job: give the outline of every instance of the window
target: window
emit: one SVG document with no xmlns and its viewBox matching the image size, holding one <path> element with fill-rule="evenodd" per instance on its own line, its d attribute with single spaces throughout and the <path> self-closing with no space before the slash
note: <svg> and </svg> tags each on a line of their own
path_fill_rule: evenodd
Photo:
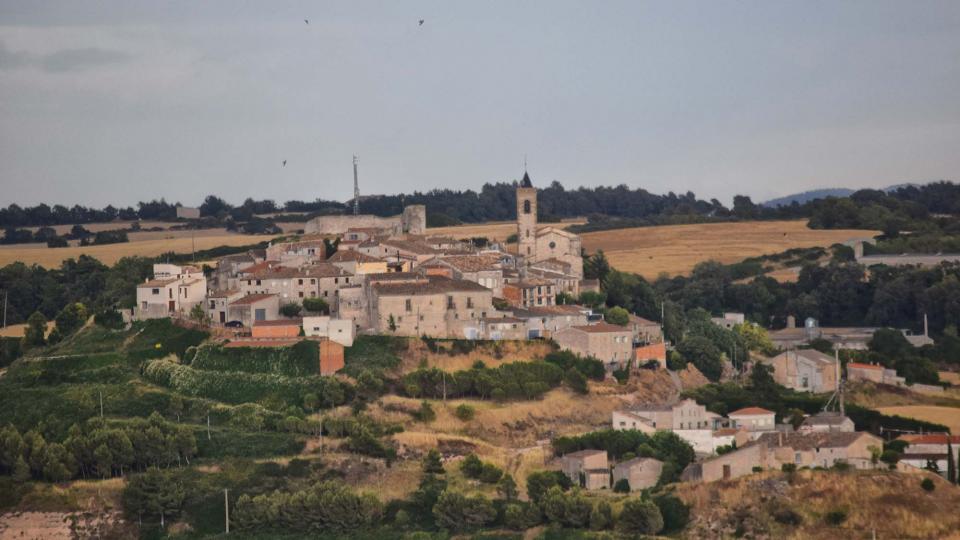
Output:
<svg viewBox="0 0 960 540">
<path fill-rule="evenodd" d="M 312 284 L 316 284 L 316 279 L 311 279 L 310 282 Z"/>
<path fill-rule="evenodd" d="M 302 279 L 298 279 L 298 285 L 302 285 L 304 284 L 304 280 Z"/>
<path fill-rule="evenodd" d="M 405 311 L 407 312 L 411 312 L 412 310 L 412 300 L 410 299 L 406 299 L 405 302 Z"/>
<path fill-rule="evenodd" d="M 554 241 L 550 241 L 552 242 L 549 242 L 549 247 L 550 249 L 554 249 L 556 248 L 556 244 Z"/>
<path fill-rule="evenodd" d="M 466 306 L 469 310 L 470 309 L 474 307 L 473 305 L 472 298 L 470 297 L 468 297 L 466 301 Z"/>
<path fill-rule="evenodd" d="M 530 214 L 532 210 L 531 208 L 531 204 L 530 200 L 524 200 L 523 205 L 523 213 L 526 214 Z"/>
<path fill-rule="evenodd" d="M 261 285 L 261 280 L 256 280 L 256 285 L 259 286 Z"/>
<path fill-rule="evenodd" d="M 303 298 L 304 297 L 304 293 L 305 292 L 301 291 L 297 294 L 299 294 L 299 298 Z"/>
<path fill-rule="evenodd" d="M 339 279 L 338 278 L 334 278 L 334 283 L 337 284 L 339 283 Z"/>
<path fill-rule="evenodd" d="M 154 288 L 153 290 L 152 288 L 152 294 L 155 295 L 159 295 L 160 290 L 158 288 Z"/>
</svg>

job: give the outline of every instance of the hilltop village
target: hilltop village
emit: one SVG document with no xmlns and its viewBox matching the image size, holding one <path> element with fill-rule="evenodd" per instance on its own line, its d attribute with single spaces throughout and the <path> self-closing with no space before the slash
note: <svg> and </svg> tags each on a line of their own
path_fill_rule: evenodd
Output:
<svg viewBox="0 0 960 540">
<path fill-rule="evenodd" d="M 427 235 L 425 206 L 407 206 L 400 216 L 347 215 L 319 216 L 306 223 L 303 236 L 273 243 L 266 248 L 221 258 L 209 278 L 194 265 L 155 264 L 153 278 L 137 286 L 137 307 L 124 315 L 133 320 L 167 318 L 208 328 L 229 347 L 280 348 L 308 339 L 318 345 L 321 375 L 332 375 L 344 367 L 344 352 L 361 334 L 478 341 L 547 340 L 577 356 L 599 360 L 611 380 L 614 373 L 641 369 L 667 370 L 668 344 L 660 323 L 631 314 L 614 324 L 587 306 L 575 303 L 584 293 L 601 291 L 598 280 L 584 279 L 581 237 L 553 225 L 537 223 L 537 190 L 526 172 L 516 188 L 517 225 L 515 246 Z M 689 444 L 698 458 L 682 472 L 683 481 L 702 482 L 736 478 L 767 469 L 840 466 L 867 469 L 888 467 L 878 459 L 885 441 L 871 433 L 854 430 L 854 422 L 843 413 L 844 382 L 869 381 L 935 395 L 944 390 L 941 386 L 909 385 L 893 370 L 870 364 L 848 363 L 844 378 L 839 357 L 797 346 L 820 339 L 839 349 L 864 350 L 877 328 L 822 328 L 811 318 L 800 328 L 791 316 L 786 328 L 769 333 L 779 355 L 753 358 L 742 370 L 761 364 L 776 383 L 792 391 L 833 394 L 832 408 L 792 423 L 759 406 L 748 406 L 720 416 L 690 398 L 613 411 L 611 430 L 634 430 L 647 434 L 669 430 Z M 635 457 L 614 465 L 608 461 L 608 451 L 587 449 L 563 454 L 560 467 L 573 483 L 587 489 L 607 489 L 626 482 L 630 491 L 653 487 L 660 481 L 664 462 L 648 457 Z M 946 461 L 958 458 L 955 437 L 906 435 L 917 455 L 906 453 L 898 468 L 926 470 L 929 459 L 942 464 L 940 471 L 947 473 Z M 742 313 L 727 313 L 711 322 L 727 330 L 746 324 Z M 914 348 L 932 343 L 930 337 L 900 332 Z"/>
</svg>

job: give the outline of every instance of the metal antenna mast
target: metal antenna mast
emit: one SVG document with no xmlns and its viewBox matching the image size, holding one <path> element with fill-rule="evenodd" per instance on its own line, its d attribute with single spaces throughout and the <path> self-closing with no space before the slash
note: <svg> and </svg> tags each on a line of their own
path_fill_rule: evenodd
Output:
<svg viewBox="0 0 960 540">
<path fill-rule="evenodd" d="M 354 154 L 353 159 L 354 190 L 354 206 L 353 210 L 355 216 L 359 214 L 359 202 L 360 194 L 358 180 L 358 157 Z"/>
</svg>

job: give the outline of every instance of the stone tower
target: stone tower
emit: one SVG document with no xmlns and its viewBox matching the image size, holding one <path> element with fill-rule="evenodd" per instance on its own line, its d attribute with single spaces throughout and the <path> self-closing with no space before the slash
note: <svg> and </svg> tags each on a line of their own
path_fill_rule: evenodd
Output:
<svg viewBox="0 0 960 540">
<path fill-rule="evenodd" d="M 537 208 L 537 190 L 532 185 L 530 178 L 526 172 L 516 191 L 517 200 L 518 248 L 518 255 L 522 256 L 528 264 L 536 258 Z"/>
</svg>

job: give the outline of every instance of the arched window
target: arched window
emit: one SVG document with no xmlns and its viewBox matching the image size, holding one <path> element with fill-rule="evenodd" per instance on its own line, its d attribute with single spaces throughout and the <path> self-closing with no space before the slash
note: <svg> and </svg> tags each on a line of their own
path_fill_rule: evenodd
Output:
<svg viewBox="0 0 960 540">
<path fill-rule="evenodd" d="M 530 214 L 531 212 L 531 204 L 530 200 L 525 200 L 523 204 L 523 213 L 526 214 Z"/>
</svg>

